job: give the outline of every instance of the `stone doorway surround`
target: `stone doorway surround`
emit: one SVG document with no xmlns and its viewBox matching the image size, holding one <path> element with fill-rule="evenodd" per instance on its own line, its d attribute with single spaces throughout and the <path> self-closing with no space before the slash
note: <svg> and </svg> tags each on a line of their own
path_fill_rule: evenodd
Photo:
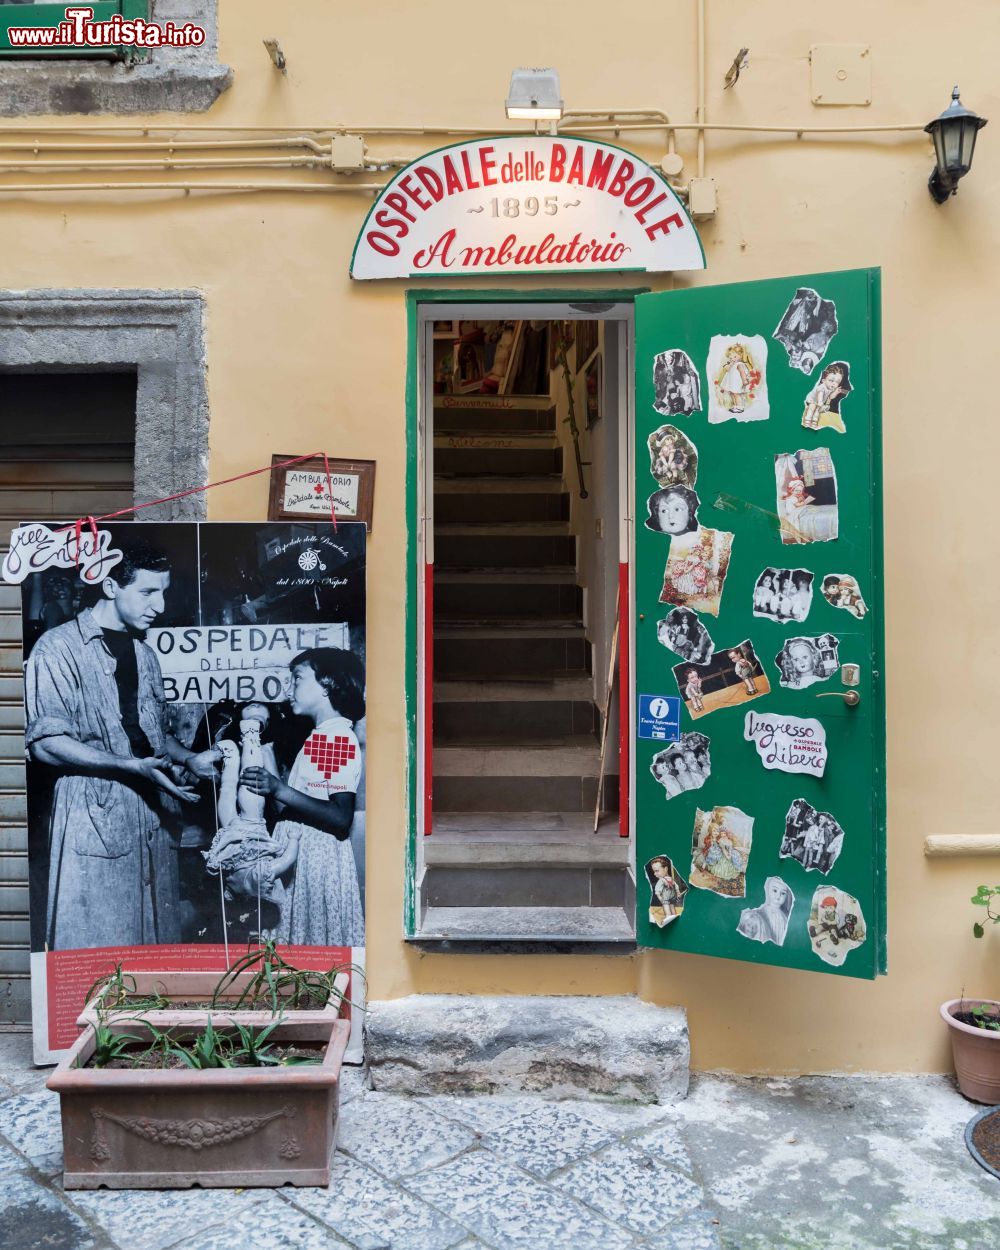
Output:
<svg viewBox="0 0 1000 1250">
<path fill-rule="evenodd" d="M 155 290 L 50 289 L 0 292 L 0 367 L 42 372 L 64 369 L 137 369 L 135 465 L 135 503 L 143 503 L 207 482 L 209 417 L 206 384 L 203 295 L 197 291 Z M 201 520 L 206 516 L 204 493 L 142 511 L 142 520 Z"/>
</svg>

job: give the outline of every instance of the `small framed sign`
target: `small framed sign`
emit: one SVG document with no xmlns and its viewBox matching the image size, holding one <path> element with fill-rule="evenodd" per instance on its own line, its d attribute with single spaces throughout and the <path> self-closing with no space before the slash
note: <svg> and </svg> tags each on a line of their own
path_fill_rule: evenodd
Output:
<svg viewBox="0 0 1000 1250">
<path fill-rule="evenodd" d="M 364 521 L 368 532 L 372 530 L 374 487 L 376 462 L 371 460 L 344 460 L 318 457 L 288 465 L 282 463 L 295 458 L 289 455 L 273 455 L 272 467 L 268 508 L 268 521 L 330 518 L 332 488 L 333 513 L 339 521 Z M 329 483 L 327 477 L 327 463 L 329 467 Z"/>
</svg>

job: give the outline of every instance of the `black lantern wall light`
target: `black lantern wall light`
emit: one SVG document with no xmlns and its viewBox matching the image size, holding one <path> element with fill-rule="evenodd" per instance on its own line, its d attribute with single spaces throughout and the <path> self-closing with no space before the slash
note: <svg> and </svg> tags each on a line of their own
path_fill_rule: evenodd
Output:
<svg viewBox="0 0 1000 1250">
<path fill-rule="evenodd" d="M 923 129 L 933 137 L 937 164 L 929 179 L 929 191 L 935 202 L 941 204 L 957 192 L 958 182 L 971 168 L 978 131 L 987 124 L 988 120 L 963 107 L 959 97 L 959 87 L 953 89 L 951 105 Z"/>
</svg>

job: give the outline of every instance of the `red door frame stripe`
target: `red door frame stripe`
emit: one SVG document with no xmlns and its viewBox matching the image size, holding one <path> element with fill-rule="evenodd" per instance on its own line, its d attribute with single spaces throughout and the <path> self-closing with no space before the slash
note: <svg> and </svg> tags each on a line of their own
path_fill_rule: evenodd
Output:
<svg viewBox="0 0 1000 1250">
<path fill-rule="evenodd" d="M 434 567 L 432 563 L 425 564 L 424 595 L 425 612 L 424 617 L 424 769 L 423 777 L 424 836 L 432 834 L 433 806 L 433 694 L 434 660 Z"/>
<path fill-rule="evenodd" d="M 630 790 L 630 731 L 631 727 L 630 684 L 630 637 L 629 562 L 619 564 L 619 753 L 619 836 L 627 838 L 630 834 L 629 808 Z"/>
</svg>

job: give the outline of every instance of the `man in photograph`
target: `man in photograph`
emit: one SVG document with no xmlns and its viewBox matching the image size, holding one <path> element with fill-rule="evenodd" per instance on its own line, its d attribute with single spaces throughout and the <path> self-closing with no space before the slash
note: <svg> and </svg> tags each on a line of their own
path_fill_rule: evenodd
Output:
<svg viewBox="0 0 1000 1250">
<path fill-rule="evenodd" d="M 137 540 L 101 584 L 99 601 L 41 635 L 26 664 L 26 743 L 32 759 L 53 769 L 55 780 L 48 826 L 49 870 L 45 941 L 49 950 L 174 942 L 178 940 L 178 849 L 163 819 L 197 797 L 189 782 L 213 777 L 219 751 L 190 752 L 166 731 L 162 677 L 157 656 L 144 640 L 145 633 L 164 612 L 171 572 L 165 555 Z"/>
</svg>

